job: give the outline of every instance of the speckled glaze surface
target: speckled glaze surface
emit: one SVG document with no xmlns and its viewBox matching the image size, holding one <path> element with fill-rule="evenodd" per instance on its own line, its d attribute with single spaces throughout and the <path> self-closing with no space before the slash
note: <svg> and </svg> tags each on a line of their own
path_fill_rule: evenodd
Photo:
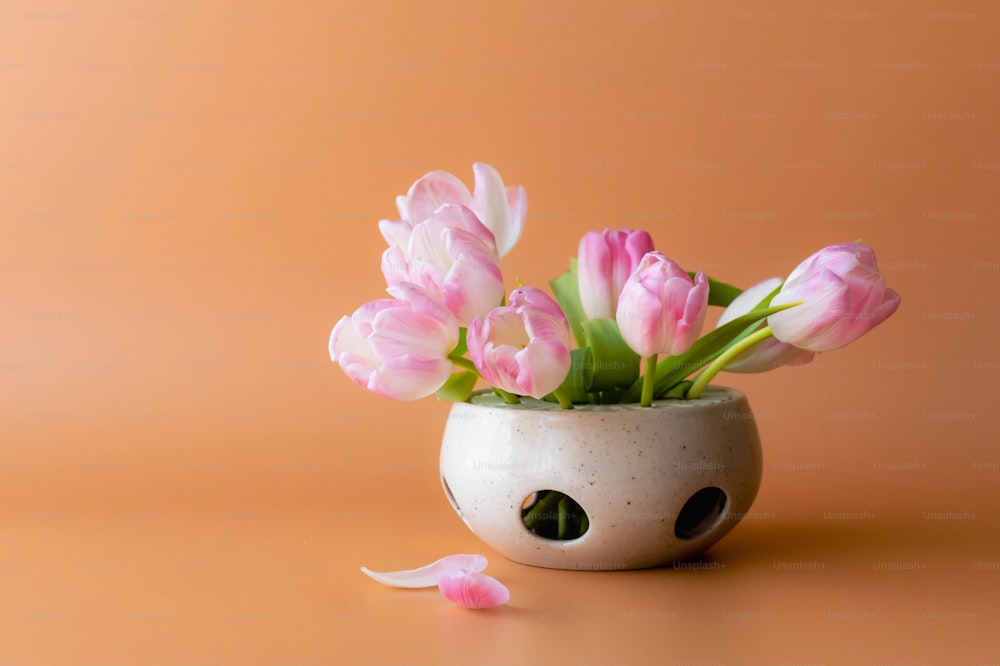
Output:
<svg viewBox="0 0 1000 666">
<path fill-rule="evenodd" d="M 749 510 L 759 488 L 762 474 L 761 448 L 755 421 L 745 395 L 733 389 L 710 386 L 697 401 L 663 400 L 646 409 L 633 405 L 586 406 L 571 410 L 528 398 L 520 405 L 507 405 L 491 394 L 477 394 L 470 403 L 455 403 L 450 413 L 443 439 L 440 463 L 443 487 L 458 514 L 478 537 L 509 559 L 534 566 L 583 570 L 620 570 L 660 566 L 698 554 L 727 534 Z M 589 516 L 589 530 L 579 538 L 565 541 L 545 539 L 528 530 L 521 519 L 524 499 L 541 490 L 557 490 L 574 498 Z M 696 493 L 717 501 L 688 503 Z M 690 529 L 693 510 L 695 527 Z"/>
</svg>

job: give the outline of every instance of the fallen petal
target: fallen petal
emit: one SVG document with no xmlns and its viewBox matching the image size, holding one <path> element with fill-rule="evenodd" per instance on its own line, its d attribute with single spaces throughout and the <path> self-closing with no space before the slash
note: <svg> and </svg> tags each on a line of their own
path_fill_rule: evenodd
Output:
<svg viewBox="0 0 1000 666">
<path fill-rule="evenodd" d="M 444 557 L 431 564 L 415 569 L 390 572 L 374 572 L 362 566 L 361 571 L 374 580 L 385 585 L 402 588 L 421 588 L 437 586 L 444 573 L 477 574 L 485 569 L 487 565 L 487 560 L 485 556 L 477 554 L 472 555 L 458 554 Z"/>
<path fill-rule="evenodd" d="M 509 601 L 510 595 L 508 589 L 496 579 L 481 573 L 467 573 L 460 571 L 447 571 L 439 580 L 438 586 L 442 594 L 451 601 L 466 608 L 473 609 L 489 608 L 503 604 Z"/>
</svg>

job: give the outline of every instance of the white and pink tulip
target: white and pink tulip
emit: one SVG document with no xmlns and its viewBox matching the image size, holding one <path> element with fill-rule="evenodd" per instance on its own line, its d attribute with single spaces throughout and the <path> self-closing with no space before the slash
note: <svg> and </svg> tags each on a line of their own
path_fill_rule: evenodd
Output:
<svg viewBox="0 0 1000 666">
<path fill-rule="evenodd" d="M 457 204 L 444 204 L 431 213 L 427 218 L 412 227 L 405 238 L 401 236 L 382 254 L 382 271 L 390 287 L 405 282 L 412 282 L 422 287 L 447 306 L 464 327 L 473 318 L 487 312 L 501 302 L 504 292 L 503 280 L 493 236 L 470 208 Z"/>
<path fill-rule="evenodd" d="M 453 363 L 447 358 L 459 341 L 458 323 L 450 310 L 420 287 L 409 283 L 400 283 L 388 289 L 395 299 L 378 299 L 362 305 L 350 316 L 343 317 L 332 330 L 329 342 L 329 355 L 355 383 L 381 396 L 399 400 L 413 400 L 433 394 L 445 383 L 453 371 Z"/>
<path fill-rule="evenodd" d="M 887 287 L 878 267 L 874 251 L 868 246 L 858 243 L 845 243 L 827 247 L 813 254 L 795 268 L 772 300 L 771 305 L 801 304 L 768 317 L 768 324 L 778 340 L 809 351 L 820 352 L 833 350 L 851 343 L 891 316 L 900 304 L 900 295 Z"/>
<path fill-rule="evenodd" d="M 400 241 L 413 226 L 432 216 L 444 204 L 458 204 L 470 208 L 493 235 L 500 257 L 506 255 L 519 240 L 525 224 L 527 205 L 526 192 L 524 186 L 505 186 L 500 174 L 489 164 L 476 163 L 472 166 L 475 180 L 474 189 L 471 193 L 464 183 L 451 173 L 439 170 L 429 172 L 414 183 L 406 194 L 397 197 L 397 207 L 402 219 L 398 221 L 383 220 L 379 225 L 384 237 L 389 244 L 405 245 Z"/>
</svg>

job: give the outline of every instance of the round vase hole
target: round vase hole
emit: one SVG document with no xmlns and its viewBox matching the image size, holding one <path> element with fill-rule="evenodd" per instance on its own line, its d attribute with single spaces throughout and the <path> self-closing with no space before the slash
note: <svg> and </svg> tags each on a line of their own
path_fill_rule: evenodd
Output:
<svg viewBox="0 0 1000 666">
<path fill-rule="evenodd" d="M 589 528 L 589 519 L 583 508 L 572 497 L 555 490 L 548 489 L 536 491 L 525 498 L 521 508 L 522 521 L 528 530 L 541 537 L 553 540 L 574 540 L 584 535 Z"/>
<path fill-rule="evenodd" d="M 727 495 L 723 490 L 717 487 L 706 487 L 693 494 L 684 505 L 676 519 L 674 532 L 678 538 L 688 540 L 703 536 L 712 530 L 718 523 L 727 505 Z"/>
<path fill-rule="evenodd" d="M 460 518 L 465 519 L 461 509 L 454 497 L 444 476 L 441 476 L 441 480 L 444 492 L 449 502 Z"/>
</svg>

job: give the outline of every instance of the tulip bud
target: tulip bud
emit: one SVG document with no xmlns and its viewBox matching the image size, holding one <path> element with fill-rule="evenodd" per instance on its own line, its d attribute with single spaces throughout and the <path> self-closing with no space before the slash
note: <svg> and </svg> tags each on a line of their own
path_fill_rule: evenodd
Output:
<svg viewBox="0 0 1000 666">
<path fill-rule="evenodd" d="M 467 340 L 470 358 L 485 381 L 498 388 L 517 395 L 528 395 L 539 399 L 559 388 L 570 370 L 569 331 L 567 319 L 558 304 L 541 290 L 531 287 L 520 287 L 512 292 L 506 306 L 495 308 L 483 317 L 476 318 L 468 325 Z"/>
<path fill-rule="evenodd" d="M 686 352 L 699 336 L 707 310 L 709 286 L 705 273 L 699 272 L 694 280 L 678 265 L 658 252 L 649 252 L 643 257 L 635 271 L 624 285 L 618 303 L 616 317 L 622 337 L 632 350 L 644 358 L 663 353 L 677 355 Z"/>
<path fill-rule="evenodd" d="M 619 296 L 625 283 L 645 254 L 654 250 L 652 238 L 646 231 L 617 230 L 606 229 L 602 232 L 588 231 L 580 241 L 578 253 L 577 273 L 581 304 L 588 318 L 593 319 L 614 317 L 617 309 Z"/>
<path fill-rule="evenodd" d="M 895 312 L 900 302 L 899 294 L 885 286 L 885 280 L 879 271 L 874 251 L 868 246 L 857 243 L 846 243 L 827 247 L 813 254 L 794 269 L 772 301 L 772 306 L 800 302 L 797 306 L 770 316 L 767 321 L 777 339 L 803 349 L 815 352 L 829 351 L 849 344 L 885 320 Z"/>
</svg>

